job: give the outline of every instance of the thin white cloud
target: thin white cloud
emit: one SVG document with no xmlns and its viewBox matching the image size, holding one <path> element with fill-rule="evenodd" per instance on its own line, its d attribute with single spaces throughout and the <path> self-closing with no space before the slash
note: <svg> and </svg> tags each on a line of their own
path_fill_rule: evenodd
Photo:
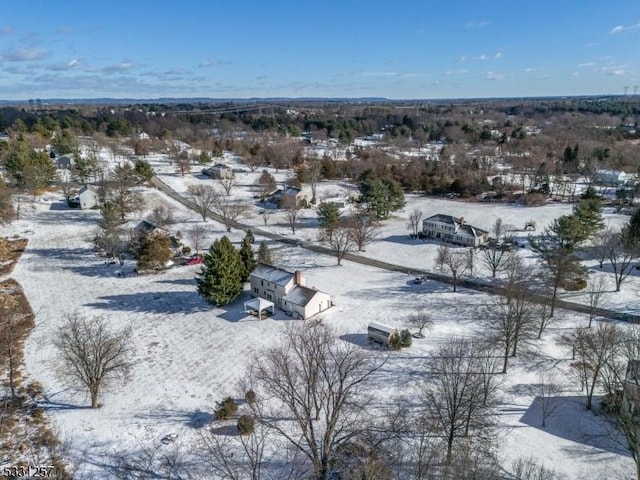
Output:
<svg viewBox="0 0 640 480">
<path fill-rule="evenodd" d="M 528 67 L 524 69 L 525 72 L 530 73 L 537 71 L 537 69 L 533 67 Z"/>
<path fill-rule="evenodd" d="M 502 52 L 498 52 L 494 55 L 494 59 L 498 59 L 502 58 L 503 54 Z"/>
<path fill-rule="evenodd" d="M 628 26 L 620 25 L 618 25 L 612 28 L 609 33 L 612 35 L 620 34 L 620 33 L 633 31 L 640 30 L 640 23 L 636 23 L 636 24 Z"/>
<path fill-rule="evenodd" d="M 622 76 L 626 74 L 626 69 L 624 65 L 617 65 L 613 64 L 596 69 L 595 71 L 610 76 Z"/>
<path fill-rule="evenodd" d="M 463 55 L 459 58 L 458 62 L 463 63 L 461 62 L 465 62 L 468 58 L 468 56 L 467 55 Z"/>
<path fill-rule="evenodd" d="M 0 59 L 9 62 L 23 62 L 39 60 L 45 58 L 50 55 L 50 51 L 43 49 L 29 49 L 23 48 L 21 49 L 7 50 L 1 53 L 0 54 Z"/>
<path fill-rule="evenodd" d="M 493 81 L 500 81 L 504 80 L 505 76 L 503 74 L 499 74 L 494 72 L 490 70 L 486 74 L 485 78 L 488 80 Z"/>
<path fill-rule="evenodd" d="M 11 25 L 7 25 L 0 28 L 0 35 L 7 36 L 13 34 L 15 31 L 15 27 L 14 27 Z"/>
<path fill-rule="evenodd" d="M 407 72 L 385 71 L 365 71 L 360 73 L 362 74 L 360 75 L 369 76 L 392 77 L 412 78 L 417 76 L 417 74 L 412 72 Z"/>
<path fill-rule="evenodd" d="M 575 71 L 571 73 L 571 76 L 576 77 L 577 77 L 581 74 L 579 73 L 581 72 Z"/>
<path fill-rule="evenodd" d="M 209 68 L 217 66 L 230 64 L 232 62 L 226 61 L 216 60 L 212 60 L 208 59 L 201 62 L 198 66 L 200 68 Z"/>
<path fill-rule="evenodd" d="M 105 66 L 101 70 L 106 73 L 115 73 L 128 71 L 132 69 L 135 65 L 131 61 L 127 60 L 123 60 L 122 62 L 116 64 Z"/>
<path fill-rule="evenodd" d="M 445 76 L 454 76 L 465 75 L 469 72 L 468 71 L 467 69 L 459 69 L 457 70 L 448 70 L 445 72 Z"/>
<path fill-rule="evenodd" d="M 578 64 L 578 67 L 585 68 L 591 67 L 595 67 L 596 65 L 596 63 L 594 62 L 586 62 Z"/>
<path fill-rule="evenodd" d="M 51 69 L 57 71 L 62 71 L 77 70 L 85 68 L 86 66 L 82 60 L 76 59 L 72 59 L 67 62 L 56 64 L 50 66 Z"/>
<path fill-rule="evenodd" d="M 482 61 L 487 60 L 488 57 L 484 54 L 482 54 L 478 57 L 479 58 L 477 59 Z"/>
<path fill-rule="evenodd" d="M 465 24 L 466 29 L 467 28 L 483 28 L 489 25 L 489 21 L 470 21 Z"/>
</svg>

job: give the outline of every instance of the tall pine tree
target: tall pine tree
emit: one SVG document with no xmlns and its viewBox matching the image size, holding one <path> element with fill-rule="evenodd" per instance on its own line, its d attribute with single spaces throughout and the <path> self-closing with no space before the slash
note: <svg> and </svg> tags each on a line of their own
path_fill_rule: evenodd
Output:
<svg viewBox="0 0 640 480">
<path fill-rule="evenodd" d="M 243 286 L 241 279 L 243 268 L 239 253 L 234 247 L 228 237 L 224 236 L 212 244 L 208 253 L 204 256 L 203 266 L 196 279 L 198 293 L 209 302 L 216 305 L 226 305 L 235 300 L 242 293 Z"/>
<path fill-rule="evenodd" d="M 243 240 L 242 245 L 240 249 L 239 254 L 242 266 L 242 273 L 241 278 L 242 282 L 248 281 L 251 273 L 255 268 L 257 263 L 255 258 L 254 253 L 248 233 Z"/>
<path fill-rule="evenodd" d="M 263 240 L 260 244 L 258 252 L 258 262 L 269 265 L 273 265 L 273 260 L 271 252 L 267 244 Z"/>
</svg>

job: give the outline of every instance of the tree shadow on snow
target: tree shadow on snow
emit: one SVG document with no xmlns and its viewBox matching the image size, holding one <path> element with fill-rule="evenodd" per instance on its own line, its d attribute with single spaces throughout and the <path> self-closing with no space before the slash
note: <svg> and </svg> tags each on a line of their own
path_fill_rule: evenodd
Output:
<svg viewBox="0 0 640 480">
<path fill-rule="evenodd" d="M 630 455 L 623 446 L 624 442 L 620 434 L 603 413 L 599 411 L 598 399 L 594 397 L 594 410 L 590 411 L 585 409 L 585 398 L 581 396 L 556 396 L 549 399 L 549 404 L 554 410 L 546 420 L 546 426 L 542 428 L 542 408 L 543 402 L 541 397 L 535 397 L 520 419 L 520 422 L 552 435 L 577 443 L 611 453 L 622 455 Z M 572 449 L 574 455 L 579 456 L 594 455 L 593 451 L 569 447 L 563 447 L 563 449 Z"/>
<path fill-rule="evenodd" d="M 143 292 L 128 294 L 110 295 L 99 297 L 97 302 L 85 304 L 87 306 L 104 310 L 147 313 L 168 314 L 191 313 L 208 311 L 212 309 L 198 294 L 195 289 L 192 291 L 174 291 L 152 292 Z"/>
<path fill-rule="evenodd" d="M 214 418 L 213 414 L 208 412 L 197 409 L 194 411 L 187 411 L 160 409 L 155 411 L 146 413 L 141 413 L 134 415 L 138 418 L 152 420 L 156 423 L 161 424 L 176 424 L 185 425 L 194 429 L 200 429 L 210 424 Z"/>
</svg>

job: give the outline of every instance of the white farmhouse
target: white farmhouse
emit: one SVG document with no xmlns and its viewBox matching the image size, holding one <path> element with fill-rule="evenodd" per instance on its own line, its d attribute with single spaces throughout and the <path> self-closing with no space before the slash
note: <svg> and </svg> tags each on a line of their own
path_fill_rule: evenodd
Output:
<svg viewBox="0 0 640 480">
<path fill-rule="evenodd" d="M 264 264 L 258 264 L 250 276 L 251 292 L 252 297 L 259 297 L 274 303 L 276 307 L 286 312 L 290 312 L 298 317 L 306 319 L 318 314 L 330 308 L 332 304 L 330 295 L 313 288 L 307 287 L 300 271 L 290 272 L 283 269 Z"/>
<path fill-rule="evenodd" d="M 616 186 L 623 185 L 630 179 L 628 174 L 624 171 L 610 170 L 597 170 L 594 179 L 595 183 L 606 185 Z"/>
<path fill-rule="evenodd" d="M 234 177 L 234 173 L 231 167 L 228 166 L 221 163 L 218 163 L 208 168 L 203 170 L 203 173 L 214 179 L 230 179 Z"/>
<path fill-rule="evenodd" d="M 441 214 L 437 214 L 423 220 L 423 228 L 422 235 L 427 238 L 431 238 L 455 244 L 472 247 L 476 247 L 483 244 L 489 240 L 489 232 L 473 226 L 466 223 L 463 217 L 457 218 L 450 215 Z"/>
</svg>

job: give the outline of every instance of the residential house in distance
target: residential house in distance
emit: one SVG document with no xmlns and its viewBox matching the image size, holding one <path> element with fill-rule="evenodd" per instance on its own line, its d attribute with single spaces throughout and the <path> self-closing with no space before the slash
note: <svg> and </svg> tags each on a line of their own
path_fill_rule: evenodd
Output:
<svg viewBox="0 0 640 480">
<path fill-rule="evenodd" d="M 594 182 L 601 185 L 618 186 L 624 185 L 630 178 L 629 174 L 623 171 L 611 170 L 597 170 L 594 177 Z"/>
<path fill-rule="evenodd" d="M 307 319 L 328 309 L 333 305 L 329 294 L 320 291 L 314 288 L 307 287 L 300 271 L 290 272 L 286 270 L 265 264 L 258 264 L 250 276 L 251 293 L 252 297 L 259 297 L 274 303 L 277 308 L 303 319 Z"/>
<path fill-rule="evenodd" d="M 203 170 L 202 172 L 210 177 L 214 179 L 229 179 L 234 177 L 234 172 L 229 166 L 219 163 L 216 164 Z"/>
<path fill-rule="evenodd" d="M 74 163 L 72 158 L 66 155 L 63 155 L 58 157 L 54 159 L 54 163 L 55 163 L 57 168 L 63 170 L 70 170 L 73 164 Z"/>
<path fill-rule="evenodd" d="M 68 198 L 67 202 L 69 207 L 72 208 L 89 209 L 98 207 L 99 201 L 99 197 L 97 192 L 91 187 L 86 185 L 79 189 L 77 196 L 72 197 Z"/>
<path fill-rule="evenodd" d="M 446 242 L 469 247 L 476 247 L 481 245 L 489 240 L 489 232 L 466 223 L 463 217 L 457 218 L 450 215 L 442 214 L 437 214 L 423 220 L 423 227 L 422 236 Z"/>
<path fill-rule="evenodd" d="M 296 205 L 301 206 L 305 206 L 310 200 L 309 195 L 305 192 L 299 188 L 288 186 L 283 189 L 280 201 L 280 205 L 292 205 L 294 201 Z"/>
</svg>

